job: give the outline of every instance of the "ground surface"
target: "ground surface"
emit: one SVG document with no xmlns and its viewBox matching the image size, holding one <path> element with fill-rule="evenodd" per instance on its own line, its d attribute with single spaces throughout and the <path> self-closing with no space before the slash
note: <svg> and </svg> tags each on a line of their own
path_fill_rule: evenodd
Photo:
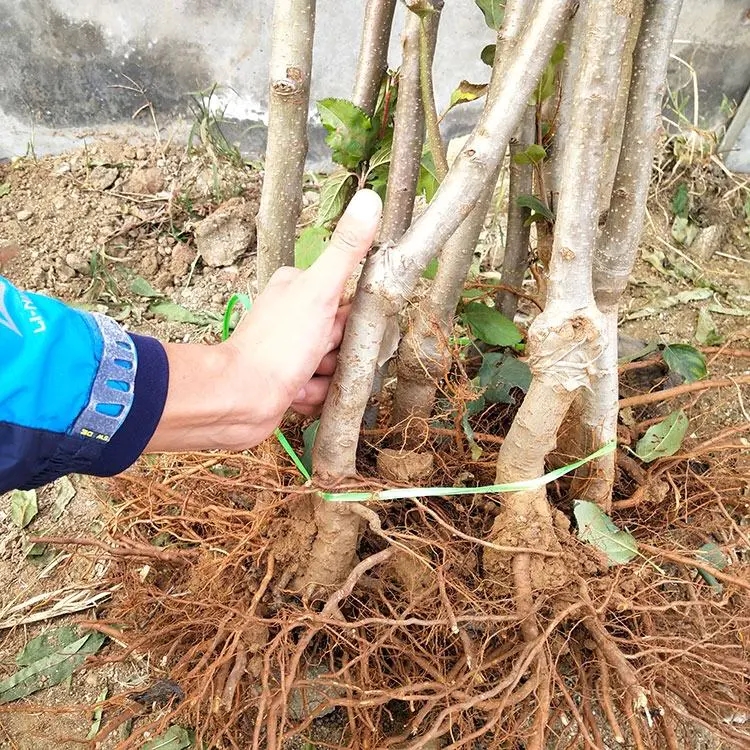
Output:
<svg viewBox="0 0 750 750">
<path fill-rule="evenodd" d="M 220 206 L 231 200 L 229 212 L 242 218 L 255 213 L 259 194 L 258 174 L 214 159 L 210 153 L 189 154 L 181 147 L 113 140 L 92 143 L 86 151 L 38 160 L 25 159 L 0 166 L 0 272 L 22 287 L 54 295 L 74 304 L 109 314 L 131 329 L 174 340 L 218 340 L 222 312 L 230 295 L 251 287 L 255 260 L 251 250 L 222 266 L 208 267 L 196 253 L 195 226 Z M 750 337 L 750 217 L 742 214 L 742 179 L 725 174 L 717 163 L 708 162 L 688 170 L 664 171 L 655 183 L 642 250 L 623 311 L 622 331 L 638 341 L 722 345 L 746 351 Z M 100 484 L 74 476 L 75 495 L 62 503 L 59 485 L 38 492 L 39 513 L 23 532 L 12 522 L 5 498 L 0 502 L 0 680 L 15 671 L 14 655 L 33 637 L 48 628 L 81 618 L 92 620 L 106 615 L 110 600 L 119 596 L 108 575 L 110 565 L 94 550 L 51 546 L 41 557 L 29 557 L 27 536 L 98 537 L 115 512 Z M 91 706 L 106 687 L 108 697 L 145 687 L 169 675 L 165 664 L 152 661 L 148 652 L 141 650 L 116 663 L 90 663 L 66 682 L 0 711 L 0 748 L 47 750 L 79 747 L 91 726 Z M 750 392 L 739 385 L 690 395 L 691 439 L 700 440 L 750 418 Z M 688 184 L 692 198 L 691 219 L 700 230 L 691 248 L 679 245 L 671 235 L 671 199 L 680 182 Z M 719 355 L 708 353 L 711 378 L 748 374 L 747 358 Z M 715 340 L 695 341 L 700 312 L 715 327 Z M 684 747 L 722 747 L 721 741 L 695 735 L 681 740 Z M 335 746 L 341 725 L 333 721 L 326 738 Z M 113 748 L 124 735 L 121 727 L 101 746 Z M 61 616 L 51 609 L 65 599 L 72 614 Z M 705 242 L 712 226 L 721 235 L 718 243 Z M 734 517 L 740 525 L 748 525 L 746 508 Z M 86 604 L 97 594 L 103 595 L 98 609 Z M 79 705 L 79 709 L 62 712 L 59 707 Z M 490 242 L 496 233 L 491 227 L 484 242 Z M 80 597 L 70 605 L 71 592 Z"/>
</svg>

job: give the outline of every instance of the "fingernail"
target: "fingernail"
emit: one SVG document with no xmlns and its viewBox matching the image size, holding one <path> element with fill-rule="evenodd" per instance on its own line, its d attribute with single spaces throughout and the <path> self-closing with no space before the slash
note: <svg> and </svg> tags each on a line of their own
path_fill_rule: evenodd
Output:
<svg viewBox="0 0 750 750">
<path fill-rule="evenodd" d="M 368 222 L 379 219 L 382 211 L 382 201 L 377 193 L 368 189 L 362 189 L 356 193 L 350 202 L 345 212 L 358 220 Z"/>
</svg>

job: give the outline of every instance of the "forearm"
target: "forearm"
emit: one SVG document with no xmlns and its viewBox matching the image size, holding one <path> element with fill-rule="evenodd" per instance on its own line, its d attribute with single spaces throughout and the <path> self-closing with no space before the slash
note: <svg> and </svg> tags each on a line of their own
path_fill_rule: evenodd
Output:
<svg viewBox="0 0 750 750">
<path fill-rule="evenodd" d="M 219 449 L 244 449 L 257 444 L 266 437 L 269 429 L 257 405 L 270 395 L 257 392 L 256 377 L 251 366 L 244 372 L 238 370 L 234 361 L 235 351 L 226 345 L 166 344 L 164 347 L 169 365 L 169 383 L 166 401 L 160 420 L 145 452 L 162 452 Z"/>
</svg>

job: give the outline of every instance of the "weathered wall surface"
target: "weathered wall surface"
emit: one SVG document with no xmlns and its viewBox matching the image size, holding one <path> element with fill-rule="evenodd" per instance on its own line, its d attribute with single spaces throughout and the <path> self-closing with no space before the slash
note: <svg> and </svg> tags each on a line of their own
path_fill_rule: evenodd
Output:
<svg viewBox="0 0 750 750">
<path fill-rule="evenodd" d="M 82 135 L 131 123 L 133 114 L 147 101 L 151 103 L 162 126 L 187 116 L 187 94 L 221 84 L 221 105 L 226 107 L 226 116 L 238 120 L 234 133 L 248 151 L 262 154 L 272 0 L 0 0 L 0 32 L 3 43 L 3 71 L 0 77 L 0 158 L 25 152 L 31 140 L 37 153 L 59 150 L 79 141 Z M 674 52 L 697 68 L 701 114 L 712 120 L 723 95 L 740 101 L 750 84 L 750 0 L 686 0 Z M 365 0 L 319 0 L 313 96 L 349 96 Z M 435 75 L 438 102 L 446 102 L 454 85 L 462 78 L 479 81 L 487 77 L 487 68 L 478 60 L 478 51 L 493 38 L 472 0 L 450 0 L 444 11 L 444 30 L 438 45 L 450 49 L 450 55 L 439 55 Z M 322 161 L 326 154 L 319 131 L 314 129 L 311 145 L 312 161 Z M 689 70 L 675 62 L 675 84 L 689 83 Z M 399 64 L 398 38 L 393 38 L 391 64 Z M 135 122 L 147 125 L 146 111 Z M 399 8 L 398 27 L 404 14 Z M 692 94 L 692 83 L 684 91 Z"/>
</svg>

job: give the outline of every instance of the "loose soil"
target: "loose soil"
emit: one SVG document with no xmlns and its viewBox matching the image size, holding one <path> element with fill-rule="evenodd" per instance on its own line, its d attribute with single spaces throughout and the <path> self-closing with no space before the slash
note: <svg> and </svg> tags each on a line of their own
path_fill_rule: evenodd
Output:
<svg viewBox="0 0 750 750">
<path fill-rule="evenodd" d="M 186 690 L 209 678 L 174 665 L 204 638 L 220 612 L 247 612 L 271 564 L 276 566 L 272 591 L 260 604 L 263 623 L 244 631 L 235 651 L 244 654 L 243 675 L 257 686 L 270 674 L 263 658 L 274 618 L 296 624 L 276 631 L 273 671 L 288 667 L 278 643 L 296 644 L 307 603 L 295 621 L 295 600 L 283 594 L 314 533 L 309 499 L 293 492 L 294 473 L 271 442 L 248 456 L 210 455 L 146 458 L 122 479 L 108 484 L 74 476 L 76 493 L 61 513 L 56 508 L 57 486 L 39 491 L 39 514 L 23 532 L 11 522 L 5 498 L 0 503 L 0 680 L 15 672 L 14 657 L 28 641 L 46 629 L 81 620 L 126 623 L 126 630 L 66 682 L 0 711 L 0 749 L 66 750 L 81 747 L 92 722 L 92 706 L 105 688 L 109 699 L 104 718 L 113 730 L 98 746 L 113 749 L 125 740 L 129 726 L 142 727 L 141 744 L 174 720 L 188 726 L 188 714 L 174 716 L 157 701 L 138 709 L 122 697 L 182 674 Z M 174 341 L 217 341 L 224 307 L 232 293 L 252 290 L 255 260 L 252 247 L 224 267 L 208 267 L 197 252 L 194 232 L 201 221 L 231 200 L 241 199 L 244 213 L 256 212 L 261 175 L 203 152 L 189 153 L 181 146 L 103 139 L 78 152 L 0 165 L 0 272 L 16 284 L 116 318 L 127 328 Z M 699 312 L 709 312 L 717 335 L 707 356 L 712 379 L 747 375 L 750 333 L 750 192 L 740 176 L 729 175 L 716 160 L 677 166 L 666 156 L 657 169 L 641 251 L 624 304 L 621 330 L 634 346 L 683 342 L 695 344 Z M 738 385 L 689 394 L 679 401 L 691 418 L 686 461 L 657 477 L 624 469 L 618 498 L 624 505 L 615 520 L 633 530 L 648 528 L 667 549 L 714 540 L 735 553 L 729 572 L 748 578 L 748 432 L 733 436 L 729 453 L 689 453 L 723 429 L 750 421 L 750 387 Z M 445 579 L 458 610 L 482 598 L 482 558 L 471 544 L 451 544 L 424 510 L 377 508 L 408 549 L 389 559 L 379 576 L 362 580 L 363 591 L 398 591 L 413 618 L 434 617 L 437 598 L 446 598 Z M 114 560 L 91 546 L 52 545 L 41 557 L 28 557 L 29 535 L 123 540 L 190 552 L 182 563 L 132 556 Z M 454 451 L 451 440 L 440 438 L 432 483 L 489 483 L 494 475 L 493 444 L 484 443 L 481 457 Z M 623 574 L 609 572 L 595 553 L 587 559 L 577 550 L 576 564 L 599 576 L 600 591 L 617 589 L 624 610 L 645 590 L 663 585 L 648 567 L 628 566 Z M 350 747 L 347 725 L 359 716 L 349 702 L 338 700 L 339 707 L 304 731 L 321 747 Z M 493 501 L 437 504 L 442 519 L 484 537 L 498 511 Z M 683 182 L 691 194 L 691 220 L 699 229 L 691 247 L 680 246 L 671 234 L 671 200 Z M 62 600 L 72 589 L 106 596 L 97 606 L 33 623 L 24 620 Z M 675 748 L 730 748 L 728 740 L 694 724 L 677 722 Z M 401 735 L 415 710 L 408 702 L 392 700 L 377 714 L 381 732 Z M 624 410 L 624 436 L 638 435 L 639 424 L 667 414 L 675 403 Z M 657 364 L 639 380 L 635 369 L 623 382 L 623 396 L 663 387 L 666 372 Z M 403 643 L 389 654 L 395 663 L 377 666 L 393 691 L 415 675 L 396 660 Z M 436 589 L 434 571 L 415 562 L 412 552 L 426 553 L 444 548 L 445 581 Z M 644 481 L 659 488 L 663 500 L 628 509 L 626 501 Z M 443 632 L 432 647 L 416 638 L 411 646 L 416 664 L 429 662 L 427 652 L 456 647 Z M 668 562 L 669 583 L 707 597 L 705 586 Z M 235 747 L 251 747 L 254 727 L 250 717 L 234 726 Z M 727 688 L 726 705 L 750 704 L 750 688 L 746 682 Z M 502 227 L 490 221 L 482 239 L 482 252 L 489 257 Z M 550 652 L 573 663 L 584 651 L 553 641 Z M 746 728 L 750 712 L 727 710 L 724 721 Z M 596 707 L 604 747 L 616 746 L 609 725 Z M 555 706 L 550 721 L 571 722 L 575 713 L 569 706 Z M 477 432 L 494 432 L 504 415 L 487 414 Z M 746 622 L 725 637 L 742 639 L 746 660 L 750 632 Z M 371 465 L 379 437 L 367 437 L 363 468 Z M 322 699 L 350 679 L 346 673 L 326 682 Z M 379 614 L 363 597 L 353 608 L 363 618 Z M 560 516 L 570 511 L 563 484 L 556 492 Z M 226 687 L 228 667 L 203 666 Z M 309 188 L 302 222 L 309 220 L 317 198 Z M 376 535 L 364 538 L 362 556 L 378 551 Z M 323 673 L 337 658 L 333 651 L 319 653 Z M 687 301 L 649 312 L 680 292 Z M 720 516 L 706 484 L 717 494 L 728 517 Z M 291 422 L 288 434 L 300 446 L 300 424 Z M 12 607 L 38 596 L 39 602 L 11 614 Z M 185 594 L 185 609 L 171 596 L 178 589 Z M 722 235 L 719 243 L 704 242 L 714 229 Z M 272 544 L 275 564 L 261 555 Z M 573 735 L 560 731 L 559 742 L 574 742 Z M 273 491 L 284 484 L 291 493 L 286 498 Z M 169 599 L 171 610 L 158 610 L 161 599 Z M 293 738 L 287 747 L 310 747 Z M 703 630 L 711 641 L 711 621 Z M 706 523 L 702 538 L 696 523 Z"/>
</svg>

